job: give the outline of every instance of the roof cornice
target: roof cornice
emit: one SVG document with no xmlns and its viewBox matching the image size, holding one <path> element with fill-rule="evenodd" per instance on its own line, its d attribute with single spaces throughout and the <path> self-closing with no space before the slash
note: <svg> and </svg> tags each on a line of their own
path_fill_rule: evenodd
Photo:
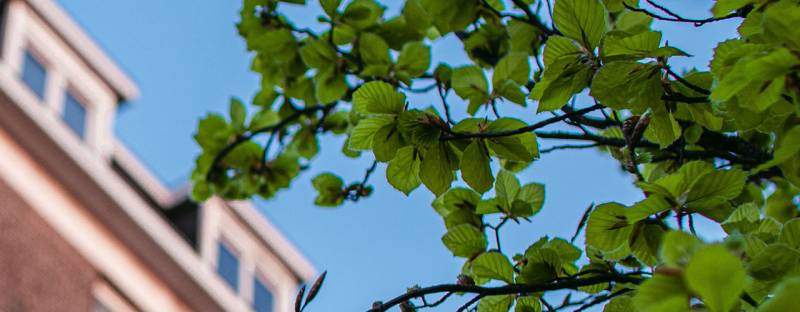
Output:
<svg viewBox="0 0 800 312">
<path fill-rule="evenodd" d="M 99 74 L 100 78 L 108 84 L 118 96 L 121 103 L 134 100 L 139 97 L 139 89 L 135 82 L 121 69 L 114 62 L 81 28 L 61 7 L 52 0 L 21 0 L 25 2 L 50 25 L 61 38 L 94 70 Z"/>
</svg>

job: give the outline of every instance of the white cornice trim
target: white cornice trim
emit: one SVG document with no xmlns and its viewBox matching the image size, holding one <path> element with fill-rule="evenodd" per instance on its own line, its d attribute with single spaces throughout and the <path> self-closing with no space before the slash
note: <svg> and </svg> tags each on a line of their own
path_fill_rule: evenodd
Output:
<svg viewBox="0 0 800 312">
<path fill-rule="evenodd" d="M 67 42 L 82 58 L 86 62 L 95 70 L 104 81 L 106 81 L 122 100 L 127 101 L 135 100 L 139 95 L 139 90 L 137 85 L 114 63 L 104 52 L 58 4 L 51 0 L 23 0 L 27 3 Z"/>
</svg>

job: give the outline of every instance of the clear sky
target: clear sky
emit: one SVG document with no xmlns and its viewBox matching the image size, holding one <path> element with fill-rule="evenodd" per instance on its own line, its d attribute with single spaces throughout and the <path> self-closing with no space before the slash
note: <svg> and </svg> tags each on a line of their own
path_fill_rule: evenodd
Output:
<svg viewBox="0 0 800 312">
<path fill-rule="evenodd" d="M 155 0 L 120 1 L 94 0 L 57 0 L 139 84 L 143 96 L 123 109 L 117 120 L 116 132 L 166 184 L 176 186 L 186 181 L 198 150 L 191 138 L 198 119 L 208 111 L 226 112 L 229 96 L 251 99 L 258 86 L 258 77 L 249 71 L 250 57 L 235 29 L 241 1 Z M 371 198 L 336 209 L 314 208 L 310 178 L 322 171 L 333 171 L 352 181 L 360 179 L 371 160 L 369 155 L 353 161 L 338 154 L 342 141 L 327 136 L 322 143 L 322 151 L 309 170 L 276 198 L 258 203 L 261 210 L 321 270 L 329 270 L 326 286 L 310 311 L 364 311 L 376 300 L 387 300 L 415 284 L 428 285 L 454 281 L 462 262 L 452 257 L 439 240 L 445 232 L 443 223 L 430 206 L 433 196 L 422 187 L 406 197 L 385 183 L 383 167 L 379 167 L 372 180 L 377 190 Z M 538 182 L 546 184 L 546 203 L 543 210 L 528 224 L 505 226 L 503 237 L 503 250 L 523 252 L 529 243 L 544 235 L 570 237 L 584 209 L 593 202 L 616 201 L 627 204 L 643 199 L 630 180 L 611 159 L 594 150 L 548 153 L 519 176 L 523 183 Z M 687 25 L 657 24 L 671 44 L 695 56 L 672 62 L 679 68 L 705 68 L 717 40 L 734 37 L 735 23 L 726 22 L 697 28 Z M 434 60 L 444 56 L 455 65 L 466 63 L 459 41 L 449 38 L 434 47 Z M 661 1 L 690 17 L 708 16 L 709 0 Z M 320 13 L 315 0 L 306 0 L 315 4 L 310 10 L 295 6 L 287 10 L 293 18 L 316 27 L 316 18 Z M 506 105 L 500 107 L 501 112 L 529 121 L 543 118 Z M 413 104 L 439 104 L 433 96 L 416 96 L 411 98 Z M 401 1 L 382 1 L 394 9 Z M 453 100 L 461 110 L 466 107 Z"/>
</svg>

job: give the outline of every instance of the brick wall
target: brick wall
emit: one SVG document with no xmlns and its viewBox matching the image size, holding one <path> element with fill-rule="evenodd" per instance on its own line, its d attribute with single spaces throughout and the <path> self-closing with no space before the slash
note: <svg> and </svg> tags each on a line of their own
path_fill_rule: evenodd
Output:
<svg viewBox="0 0 800 312">
<path fill-rule="evenodd" d="M 67 312 L 89 312 L 94 302 L 91 293 L 92 283 L 97 279 L 97 273 L 89 263 L 84 259 L 4 182 L 0 179 L 0 312 L 48 312 L 52 311 Z"/>
</svg>

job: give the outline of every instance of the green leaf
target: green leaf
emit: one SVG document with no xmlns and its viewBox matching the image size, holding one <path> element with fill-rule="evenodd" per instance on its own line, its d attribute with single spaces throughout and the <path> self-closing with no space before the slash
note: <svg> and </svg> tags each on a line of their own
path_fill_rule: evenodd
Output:
<svg viewBox="0 0 800 312">
<path fill-rule="evenodd" d="M 507 29 L 510 39 L 510 52 L 522 52 L 526 54 L 532 54 L 535 52 L 530 48 L 539 42 L 538 32 L 535 27 L 525 22 L 513 19 L 508 22 Z"/>
<path fill-rule="evenodd" d="M 341 2 L 341 0 L 320 0 L 320 4 L 323 9 L 329 17 L 334 17 L 336 14 L 337 9 L 339 6 Z"/>
<path fill-rule="evenodd" d="M 391 160 L 395 157 L 397 150 L 404 146 L 404 143 L 397 128 L 397 124 L 389 124 L 379 129 L 375 134 L 373 138 L 372 147 L 376 160 L 382 162 L 387 162 Z"/>
<path fill-rule="evenodd" d="M 690 208 L 696 209 L 700 209 L 714 206 L 737 197 L 743 190 L 746 180 L 747 175 L 742 171 L 737 169 L 730 169 L 732 170 L 714 171 L 702 176 L 693 186 L 689 192 L 686 201 Z"/>
<path fill-rule="evenodd" d="M 344 183 L 341 178 L 331 173 L 323 173 L 313 178 L 312 183 L 313 187 L 317 190 L 319 194 L 315 199 L 315 205 L 331 207 L 340 205 L 344 200 L 343 191 Z"/>
<path fill-rule="evenodd" d="M 498 296 L 489 296 L 484 298 L 479 302 L 477 312 L 506 312 L 510 309 L 511 305 L 514 301 L 514 295 L 500 295 Z"/>
<path fill-rule="evenodd" d="M 669 231 L 663 236 L 660 254 L 661 259 L 666 265 L 675 266 L 682 266 L 687 264 L 692 255 L 704 244 L 698 238 L 683 231 Z"/>
<path fill-rule="evenodd" d="M 244 123 L 246 119 L 246 110 L 244 104 L 239 99 L 235 98 L 230 99 L 229 113 L 231 121 L 231 125 L 238 131 L 244 130 Z"/>
<path fill-rule="evenodd" d="M 194 138 L 203 149 L 205 152 L 215 153 L 222 149 L 228 142 L 228 141 L 233 134 L 233 129 L 226 121 L 223 117 L 217 114 L 209 113 L 198 123 L 198 128 Z"/>
<path fill-rule="evenodd" d="M 652 194 L 647 198 L 637 203 L 627 210 L 627 217 L 630 222 L 636 222 L 645 219 L 651 215 L 663 212 L 673 208 L 672 204 L 662 196 Z"/>
<path fill-rule="evenodd" d="M 787 131 L 780 137 L 780 141 L 776 146 L 773 157 L 771 160 L 761 165 L 754 169 L 754 172 L 762 171 L 774 166 L 782 164 L 800 152 L 800 126 L 795 126 Z"/>
<path fill-rule="evenodd" d="M 638 289 L 633 299 L 633 303 L 635 311 L 644 312 L 689 312 L 689 302 L 690 296 L 681 279 L 677 277 L 660 274 L 655 274 L 653 277 L 643 283 Z"/>
<path fill-rule="evenodd" d="M 442 131 L 438 126 L 444 123 L 439 117 L 431 113 L 418 110 L 412 109 L 400 113 L 398 120 L 398 128 L 405 140 L 421 148 L 427 148 L 439 142 Z"/>
<path fill-rule="evenodd" d="M 741 260 L 721 245 L 712 245 L 701 248 L 694 254 L 685 269 L 685 276 L 687 285 L 692 292 L 698 294 L 711 312 L 729 312 L 739 300 L 740 295 L 746 286 L 746 275 Z"/>
<path fill-rule="evenodd" d="M 611 32 L 605 39 L 601 51 L 604 58 L 612 58 L 621 56 L 630 57 L 635 59 L 647 57 L 652 57 L 654 52 L 659 49 L 662 36 L 661 32 L 648 31 L 628 36 L 618 34 L 611 36 Z"/>
<path fill-rule="evenodd" d="M 594 73 L 592 69 L 578 59 L 572 60 L 568 58 L 561 58 L 556 61 L 546 69 L 542 79 L 536 83 L 530 95 L 530 98 L 539 101 L 537 112 L 551 111 L 560 108 L 566 104 L 569 99 L 586 88 L 591 80 Z"/>
<path fill-rule="evenodd" d="M 756 312 L 772 312 L 795 311 L 800 307 L 797 299 L 800 297 L 800 277 L 792 277 L 786 279 L 776 287 L 773 293 L 774 295 L 760 305 L 756 310 Z"/>
<path fill-rule="evenodd" d="M 518 194 L 520 190 L 521 186 L 519 181 L 514 174 L 508 171 L 504 170 L 500 170 L 497 175 L 495 183 L 495 192 L 497 197 L 499 201 L 501 201 L 506 210 L 510 210 L 511 204 Z"/>
<path fill-rule="evenodd" d="M 800 250 L 800 219 L 792 219 L 784 224 L 781 231 L 780 237 L 780 241 L 786 244 L 795 249 Z"/>
<path fill-rule="evenodd" d="M 391 58 L 389 52 L 389 45 L 379 36 L 372 33 L 363 33 L 359 40 L 359 51 L 361 58 L 366 65 L 382 65 L 391 64 Z"/>
<path fill-rule="evenodd" d="M 327 68 L 334 65 L 338 58 L 336 51 L 327 41 L 310 38 L 305 40 L 305 44 L 299 50 L 301 58 L 306 65 L 313 68 Z"/>
<path fill-rule="evenodd" d="M 755 0 L 717 0 L 712 10 L 714 17 L 718 18 L 723 17 L 729 14 L 734 11 L 739 9 L 753 2 Z"/>
<path fill-rule="evenodd" d="M 394 122 L 394 118 L 392 116 L 384 115 L 380 115 L 364 119 L 361 119 L 355 127 L 351 131 L 349 141 L 349 148 L 355 150 L 367 150 L 372 149 L 373 140 L 375 135 L 381 128 Z"/>
<path fill-rule="evenodd" d="M 488 244 L 484 233 L 474 226 L 470 224 L 462 224 L 449 229 L 447 233 L 442 237 L 442 241 L 447 248 L 452 252 L 454 256 L 459 257 L 468 258 L 480 253 L 484 252 Z"/>
<path fill-rule="evenodd" d="M 622 205 L 615 203 L 605 203 L 597 206 L 590 215 L 586 227 L 586 244 L 606 253 L 616 253 L 617 251 L 626 249 L 628 240 L 632 230 L 632 227 L 628 220 L 626 208 Z"/>
<path fill-rule="evenodd" d="M 608 302 L 604 308 L 602 312 L 636 312 L 633 305 L 633 301 L 632 297 L 626 296 L 620 296 L 615 298 Z"/>
<path fill-rule="evenodd" d="M 450 189 L 451 184 L 455 177 L 455 173 L 453 169 L 458 167 L 458 159 L 451 150 L 448 142 L 439 142 L 426 151 L 422 160 L 420 168 L 420 179 L 430 191 L 438 196 Z"/>
<path fill-rule="evenodd" d="M 608 63 L 600 69 L 592 81 L 590 94 L 604 105 L 614 109 L 629 109 L 642 114 L 646 108 L 660 102 L 663 91 L 660 80 L 659 67 L 653 64 L 645 64 L 634 62 L 621 61 Z"/>
<path fill-rule="evenodd" d="M 615 21 L 616 30 L 623 31 L 631 34 L 635 34 L 643 32 L 650 31 L 650 27 L 653 21 L 652 17 L 646 14 L 629 10 L 625 10 L 618 15 Z M 635 1 L 638 7 L 638 0 L 626 0 L 634 3 Z"/>
<path fill-rule="evenodd" d="M 413 78 L 421 76 L 429 68 L 431 60 L 431 52 L 429 47 L 420 42 L 411 42 L 404 45 L 399 55 L 397 64 L 395 68 L 397 70 L 406 72 L 409 76 Z"/>
<path fill-rule="evenodd" d="M 489 98 L 488 83 L 483 71 L 478 66 L 467 66 L 457 68 L 454 70 L 452 78 L 452 86 L 458 96 L 470 102 L 470 114 L 474 114 L 481 105 L 486 104 Z"/>
<path fill-rule="evenodd" d="M 419 176 L 420 162 L 416 149 L 412 146 L 407 146 L 398 150 L 395 157 L 389 162 L 386 171 L 386 176 L 388 181 L 393 187 L 407 195 L 421 184 Z"/>
<path fill-rule="evenodd" d="M 652 139 L 659 144 L 662 149 L 665 149 L 681 137 L 681 128 L 674 116 L 660 105 L 661 109 L 653 110 L 650 120 L 649 126 L 646 131 L 645 136 Z"/>
<path fill-rule="evenodd" d="M 633 254 L 639 261 L 648 266 L 656 266 L 658 263 L 658 255 L 661 243 L 662 237 L 665 231 L 662 225 L 640 222 L 635 225 L 630 240 L 630 249 Z"/>
<path fill-rule="evenodd" d="M 318 100 L 323 103 L 330 103 L 339 100 L 346 94 L 348 87 L 344 75 L 335 71 L 335 67 L 328 70 L 320 70 L 314 78 L 315 90 L 315 95 Z"/>
<path fill-rule="evenodd" d="M 514 312 L 542 312 L 542 306 L 541 302 L 538 297 L 532 296 L 526 296 L 522 297 L 518 297 L 516 303 L 515 307 Z"/>
<path fill-rule="evenodd" d="M 523 186 L 517 194 L 516 198 L 512 204 L 512 213 L 516 216 L 528 217 L 537 214 L 542 209 L 545 198 L 545 187 L 543 184 L 535 183 L 531 183 Z M 524 208 L 526 209 L 519 209 L 519 202 L 525 203 Z"/>
<path fill-rule="evenodd" d="M 499 157 L 509 160 L 523 162 L 529 162 L 539 155 L 537 139 L 533 132 L 526 132 L 521 134 L 511 136 L 497 137 L 487 139 L 486 142 L 491 150 Z M 520 120 L 512 118 L 501 118 L 492 122 L 486 129 L 489 132 L 498 132 L 515 130 L 526 127 L 526 123 Z"/>
<path fill-rule="evenodd" d="M 736 231 L 743 233 L 748 233 L 756 229 L 757 229 L 760 219 L 760 212 L 757 206 L 751 203 L 747 203 L 738 207 L 721 225 L 726 232 L 730 234 Z"/>
<path fill-rule="evenodd" d="M 769 6 L 765 12 L 763 22 L 764 32 L 774 38 L 779 42 L 784 42 L 795 51 L 800 50 L 800 30 L 797 26 L 800 22 L 800 7 L 791 1 L 780 1 Z"/>
<path fill-rule="evenodd" d="M 748 273 L 753 277 L 760 280 L 775 280 L 784 277 L 797 267 L 800 256 L 800 252 L 783 243 L 775 243 L 767 246 L 754 257 L 751 258 L 748 268 Z"/>
<path fill-rule="evenodd" d="M 461 159 L 460 166 L 463 180 L 474 190 L 480 193 L 484 193 L 491 189 L 494 179 L 492 175 L 489 156 L 485 146 L 482 140 L 476 139 L 469 144 L 464 151 Z"/>
<path fill-rule="evenodd" d="M 571 38 L 579 42 L 589 50 L 593 50 L 599 43 L 607 28 L 606 19 L 607 14 L 603 5 L 597 0 L 556 0 L 553 12 L 553 18 L 556 28 L 566 36 Z"/>
<path fill-rule="evenodd" d="M 358 30 L 365 29 L 377 24 L 383 13 L 384 9 L 380 4 L 373 0 L 352 0 L 346 7 L 341 17 L 342 22 Z"/>
<path fill-rule="evenodd" d="M 353 106 L 355 111 L 361 114 L 398 114 L 404 110 L 406 98 L 405 95 L 395 90 L 390 84 L 380 81 L 372 81 L 365 84 L 356 90 L 353 95 Z"/>
<path fill-rule="evenodd" d="M 513 281 L 514 271 L 512 265 L 506 256 L 498 252 L 488 252 L 480 255 L 472 262 L 472 270 L 475 275 L 482 278 L 487 278 L 502 281 L 511 284 Z"/>
<path fill-rule="evenodd" d="M 545 68 L 547 68 L 557 60 L 564 58 L 574 60 L 578 58 L 578 56 L 582 54 L 580 47 L 576 45 L 574 41 L 562 36 L 551 36 L 547 41 L 543 53 L 543 57 Z"/>
<path fill-rule="evenodd" d="M 276 125 L 280 122 L 280 118 L 277 112 L 267 109 L 262 109 L 252 116 L 248 129 L 251 131 L 267 127 Z"/>
<path fill-rule="evenodd" d="M 492 83 L 495 88 L 503 82 L 507 80 L 510 80 L 514 82 L 518 85 L 523 85 L 527 83 L 530 75 L 530 65 L 527 53 L 523 53 L 513 52 L 515 53 L 510 53 L 498 61 L 493 73 L 492 79 Z"/>
</svg>

